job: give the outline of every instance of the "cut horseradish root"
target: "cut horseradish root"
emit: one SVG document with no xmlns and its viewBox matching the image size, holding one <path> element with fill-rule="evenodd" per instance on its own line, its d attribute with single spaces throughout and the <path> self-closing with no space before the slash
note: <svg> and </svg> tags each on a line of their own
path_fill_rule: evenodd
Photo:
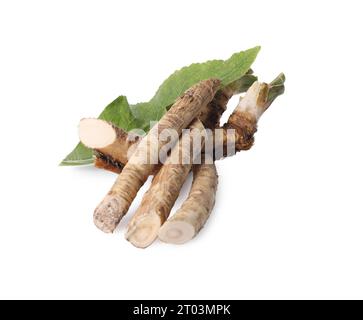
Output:
<svg viewBox="0 0 363 320">
<path fill-rule="evenodd" d="M 130 224 L 126 233 L 125 238 L 129 241 L 136 247 L 141 248 L 145 248 L 152 244 L 157 236 L 160 227 L 164 221 L 163 217 L 159 214 L 155 212 L 143 212 L 143 215 L 138 217 L 136 222 Z"/>
<path fill-rule="evenodd" d="M 178 244 L 182 244 L 192 239 L 199 232 L 206 222 L 210 215 L 215 203 L 215 197 L 217 188 L 218 178 L 216 168 L 214 164 L 193 165 L 193 183 L 188 197 L 180 209 L 163 224 L 158 233 L 159 239 L 167 243 Z"/>
<path fill-rule="evenodd" d="M 96 165 L 98 162 L 101 167 L 101 161 L 110 165 L 114 164 L 114 166 L 122 168 L 127 163 L 128 159 L 132 154 L 136 148 L 142 137 L 138 135 L 129 133 L 115 126 L 110 123 L 100 119 L 87 118 L 80 120 L 79 127 L 79 136 L 80 140 L 85 146 L 94 150 L 96 155 Z"/>
</svg>

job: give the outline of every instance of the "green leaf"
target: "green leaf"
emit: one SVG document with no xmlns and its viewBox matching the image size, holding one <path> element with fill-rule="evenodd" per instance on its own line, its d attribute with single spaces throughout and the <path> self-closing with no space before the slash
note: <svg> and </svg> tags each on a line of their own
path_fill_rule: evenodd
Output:
<svg viewBox="0 0 363 320">
<path fill-rule="evenodd" d="M 75 148 L 60 164 L 62 166 L 69 166 L 84 165 L 93 163 L 93 152 L 90 148 L 85 147 L 80 141 Z"/>
<path fill-rule="evenodd" d="M 110 122 L 126 131 L 129 131 L 135 128 L 142 126 L 141 120 L 136 119 L 131 110 L 130 106 L 125 96 L 120 96 L 109 104 L 100 115 L 99 118 Z"/>
<path fill-rule="evenodd" d="M 104 109 L 99 118 L 106 120 L 127 131 L 138 128 L 148 131 L 150 122 L 159 120 L 166 111 L 183 92 L 193 85 L 202 80 L 210 78 L 219 78 L 222 82 L 222 86 L 227 86 L 238 80 L 247 73 L 250 67 L 254 61 L 261 47 L 256 47 L 251 49 L 233 54 L 228 60 L 213 60 L 202 63 L 194 63 L 175 72 L 164 81 L 157 91 L 153 98 L 148 102 L 139 103 L 135 105 L 129 105 L 125 96 L 120 96 Z M 80 142 L 73 151 L 62 161 L 60 165 L 78 165 L 89 164 L 93 162 L 93 151 L 87 148 Z"/>
<path fill-rule="evenodd" d="M 152 120 L 159 120 L 166 111 L 168 106 L 172 105 L 177 98 L 190 87 L 200 81 L 211 78 L 219 78 L 222 82 L 222 86 L 226 86 L 239 79 L 247 72 L 254 61 L 261 47 L 256 47 L 251 49 L 233 54 L 228 60 L 213 60 L 202 63 L 194 63 L 175 72 L 164 81 L 157 91 L 153 98 L 148 103 L 140 103 L 130 107 L 136 117 L 147 123 Z"/>
</svg>

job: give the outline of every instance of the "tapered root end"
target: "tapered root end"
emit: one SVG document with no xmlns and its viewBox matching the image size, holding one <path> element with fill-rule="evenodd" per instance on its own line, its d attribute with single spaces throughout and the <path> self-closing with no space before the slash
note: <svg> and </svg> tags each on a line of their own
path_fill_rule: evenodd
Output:
<svg viewBox="0 0 363 320">
<path fill-rule="evenodd" d="M 79 133 L 80 141 L 86 146 L 93 149 L 98 149 L 107 147 L 115 141 L 117 135 L 112 125 L 105 121 L 98 119 L 93 119 L 89 118 L 87 119 L 82 119 L 79 124 Z"/>
<path fill-rule="evenodd" d="M 152 244 L 156 238 L 161 225 L 160 217 L 156 214 L 147 214 L 145 217 L 134 225 L 130 226 L 126 233 L 125 238 L 130 242 L 136 247 L 141 248 L 145 248 Z"/>
<path fill-rule="evenodd" d="M 167 221 L 160 229 L 158 233 L 159 239 L 164 242 L 174 244 L 182 244 L 192 239 L 195 235 L 195 231 L 194 227 L 190 224 L 186 222 L 182 221 Z"/>
<path fill-rule="evenodd" d="M 103 201 L 99 205 L 95 210 L 93 219 L 95 224 L 97 228 L 106 233 L 112 233 L 116 228 L 122 216 L 119 209 L 120 207 L 118 199 L 111 195 L 107 195 Z"/>
</svg>

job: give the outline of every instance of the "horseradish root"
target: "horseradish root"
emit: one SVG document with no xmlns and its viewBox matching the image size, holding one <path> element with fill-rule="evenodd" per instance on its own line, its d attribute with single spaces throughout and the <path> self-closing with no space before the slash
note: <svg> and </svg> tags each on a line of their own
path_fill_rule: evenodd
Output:
<svg viewBox="0 0 363 320">
<path fill-rule="evenodd" d="M 95 166 L 116 172 L 120 172 L 136 148 L 142 137 L 138 135 L 128 133 L 110 123 L 100 119 L 87 118 L 81 120 L 79 124 L 79 136 L 80 140 L 85 146 L 94 150 L 96 157 Z"/>
<path fill-rule="evenodd" d="M 193 183 L 188 197 L 179 210 L 160 227 L 158 234 L 158 236 L 163 242 L 177 244 L 181 244 L 190 240 L 199 232 L 206 222 L 214 206 L 218 180 L 218 177 L 215 164 L 207 164 L 193 165 Z"/>
<path fill-rule="evenodd" d="M 139 207 L 129 224 L 125 237 L 136 247 L 144 248 L 148 246 L 156 239 L 159 228 L 167 218 L 179 194 L 181 188 L 192 166 L 192 162 L 200 153 L 204 142 L 203 125 L 199 120 L 195 120 L 191 125 L 189 134 L 184 133 L 178 144 L 175 145 L 165 163 L 154 178 L 149 189 L 145 194 Z"/>
<path fill-rule="evenodd" d="M 96 157 L 94 160 L 94 166 L 97 168 L 102 169 L 113 172 L 119 174 L 120 174 L 123 168 L 123 165 L 107 157 L 102 157 L 104 156 L 100 154 L 96 156 Z"/>
<path fill-rule="evenodd" d="M 125 215 L 129 208 L 138 191 L 155 168 L 158 163 L 153 163 L 147 159 L 159 159 L 159 153 L 162 147 L 168 144 L 169 150 L 178 139 L 182 129 L 187 127 L 192 121 L 201 111 L 202 107 L 209 103 L 213 98 L 219 87 L 220 83 L 219 79 L 208 79 L 200 82 L 189 89 L 177 100 L 169 110 L 149 132 L 141 141 L 118 177 L 114 185 L 106 196 L 96 209 L 94 213 L 94 222 L 97 227 L 105 232 L 113 232 L 121 219 Z M 177 133 L 177 137 L 173 136 L 167 141 L 160 139 L 159 134 L 168 129 L 170 129 Z M 155 148 L 155 141 L 157 145 Z"/>
</svg>

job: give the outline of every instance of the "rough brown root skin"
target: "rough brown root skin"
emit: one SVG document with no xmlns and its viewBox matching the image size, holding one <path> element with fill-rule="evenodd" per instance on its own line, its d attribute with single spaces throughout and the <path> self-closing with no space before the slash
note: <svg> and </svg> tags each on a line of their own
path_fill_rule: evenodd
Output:
<svg viewBox="0 0 363 320">
<path fill-rule="evenodd" d="M 227 108 L 227 104 L 230 99 L 234 93 L 232 89 L 227 87 L 218 91 L 212 101 L 203 108 L 198 118 L 201 120 L 205 128 L 213 129 L 219 125 L 221 116 L 226 109 Z"/>
<path fill-rule="evenodd" d="M 179 98 L 168 111 L 140 142 L 135 151 L 118 177 L 115 183 L 105 198 L 96 209 L 94 213 L 94 222 L 97 227 L 106 232 L 112 232 L 117 226 L 122 217 L 125 215 L 129 208 L 138 191 L 158 164 L 145 164 L 145 155 L 150 155 L 151 159 L 156 157 L 150 152 L 156 153 L 157 158 L 160 150 L 167 142 L 159 139 L 159 134 L 165 129 L 173 129 L 180 135 L 183 129 L 187 127 L 200 113 L 202 108 L 212 100 L 220 85 L 219 79 L 209 79 L 198 83 L 189 89 Z M 153 147 L 151 142 L 158 139 L 158 148 Z M 179 138 L 177 137 L 167 143 L 172 145 Z"/>
<path fill-rule="evenodd" d="M 235 151 L 249 150 L 253 146 L 254 140 L 254 135 L 257 130 L 257 121 L 255 117 L 245 112 L 240 111 L 236 109 L 232 114 L 228 120 L 223 126 L 223 142 L 224 156 L 230 156 L 227 151 L 227 130 L 231 129 L 235 129 Z"/>
<path fill-rule="evenodd" d="M 113 172 L 118 174 L 122 171 L 123 165 L 110 158 L 100 154 L 97 154 L 95 160 L 94 159 L 94 164 L 96 168 L 102 169 Z"/>
<path fill-rule="evenodd" d="M 188 197 L 179 210 L 163 224 L 159 230 L 158 235 L 159 239 L 167 243 L 178 244 L 182 244 L 194 238 L 204 225 L 209 217 L 215 204 L 215 198 L 218 181 L 218 177 L 215 165 L 212 164 L 193 165 L 193 183 Z"/>
<path fill-rule="evenodd" d="M 125 237 L 136 247 L 144 248 L 150 245 L 157 237 L 158 230 L 170 214 L 171 209 L 175 202 L 192 166 L 192 161 L 201 151 L 204 141 L 202 141 L 199 149 L 194 149 L 194 153 L 191 160 L 183 158 L 183 155 L 190 154 L 190 145 L 184 145 L 181 138 L 179 143 L 173 148 L 170 155 L 153 180 L 149 190 L 145 193 L 140 206 L 131 220 Z M 191 145 L 199 138 L 204 130 L 203 124 L 199 120 L 195 120 L 190 127 L 190 134 L 188 138 Z"/>
</svg>

